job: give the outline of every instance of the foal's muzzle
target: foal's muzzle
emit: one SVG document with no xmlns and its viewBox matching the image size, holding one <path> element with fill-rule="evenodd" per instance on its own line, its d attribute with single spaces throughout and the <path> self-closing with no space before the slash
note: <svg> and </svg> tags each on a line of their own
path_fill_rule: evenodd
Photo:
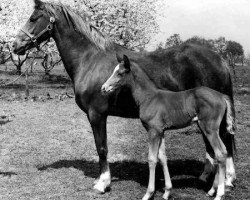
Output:
<svg viewBox="0 0 250 200">
<path fill-rule="evenodd" d="M 103 95 L 107 95 L 112 92 L 113 92 L 113 87 L 109 86 L 108 86 L 104 84 L 101 88 L 101 91 Z"/>
</svg>

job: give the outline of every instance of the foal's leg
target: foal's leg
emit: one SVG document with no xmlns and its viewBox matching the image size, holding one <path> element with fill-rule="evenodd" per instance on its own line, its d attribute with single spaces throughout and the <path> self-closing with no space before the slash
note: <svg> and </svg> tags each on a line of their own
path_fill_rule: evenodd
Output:
<svg viewBox="0 0 250 200">
<path fill-rule="evenodd" d="M 219 126 L 218 128 L 214 127 L 210 127 L 214 125 L 214 124 L 210 122 L 211 123 L 204 123 L 200 122 L 199 125 L 204 134 L 207 138 L 210 144 L 214 151 L 215 158 L 218 163 L 218 167 L 216 175 L 213 184 L 212 188 L 209 190 L 208 195 L 212 197 L 215 193 L 216 188 L 217 188 L 217 192 L 215 200 L 220 200 L 223 195 L 224 195 L 225 191 L 225 177 L 226 165 L 226 161 L 227 153 L 226 148 L 219 136 Z"/>
<path fill-rule="evenodd" d="M 88 118 L 92 128 L 95 140 L 96 147 L 98 155 L 99 155 L 100 175 L 99 179 L 95 182 L 94 189 L 95 189 L 103 194 L 110 185 L 111 181 L 111 176 L 109 166 L 107 159 L 108 148 L 107 147 L 107 140 L 106 127 L 107 117 L 106 115 L 102 115 L 98 113 L 94 110 L 90 110 L 88 113 Z"/>
<path fill-rule="evenodd" d="M 149 168 L 150 173 L 149 176 L 149 181 L 147 191 L 142 200 L 148 200 L 153 196 L 155 189 L 155 169 L 156 167 L 159 150 L 160 140 L 161 140 L 161 136 L 157 131 L 153 129 L 148 131 L 149 137 L 149 152 L 148 156 Z"/>
<path fill-rule="evenodd" d="M 206 136 L 203 135 L 203 139 L 205 144 L 206 150 L 206 155 L 204 169 L 202 173 L 199 177 L 199 179 L 205 182 L 209 181 L 208 180 L 215 171 L 215 167 L 214 162 L 215 162 L 213 158 L 214 157 L 214 153 L 212 148 L 209 142 L 206 137 Z"/>
<path fill-rule="evenodd" d="M 162 138 L 161 142 L 160 143 L 159 153 L 158 157 L 160 161 L 163 168 L 165 184 L 165 192 L 163 196 L 164 199 L 167 200 L 170 194 L 170 191 L 172 187 L 172 185 L 169 172 L 167 164 L 167 159 L 165 151 L 165 138 Z"/>
</svg>

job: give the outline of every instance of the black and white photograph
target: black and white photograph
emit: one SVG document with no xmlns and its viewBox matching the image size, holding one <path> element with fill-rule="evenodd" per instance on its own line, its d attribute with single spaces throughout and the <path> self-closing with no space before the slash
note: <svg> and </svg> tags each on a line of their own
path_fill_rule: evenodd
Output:
<svg viewBox="0 0 250 200">
<path fill-rule="evenodd" d="M 250 200 L 250 29 L 250 0 L 21 0 L 0 0 L 0 200 L 211 200 Z"/>
</svg>

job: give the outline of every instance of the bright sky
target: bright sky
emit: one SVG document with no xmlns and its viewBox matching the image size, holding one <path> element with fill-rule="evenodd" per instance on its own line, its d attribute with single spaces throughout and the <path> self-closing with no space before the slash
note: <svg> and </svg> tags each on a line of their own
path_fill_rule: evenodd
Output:
<svg viewBox="0 0 250 200">
<path fill-rule="evenodd" d="M 233 40 L 240 43 L 243 47 L 245 51 L 245 54 L 250 54 L 250 0 L 166 0 L 167 7 L 165 13 L 166 17 L 164 20 L 160 20 L 160 28 L 161 32 L 157 38 L 160 38 L 161 41 L 165 41 L 167 37 L 176 33 L 180 34 L 181 38 L 184 40 L 189 38 L 195 35 L 202 36 L 206 38 L 216 39 L 220 36 L 224 36 L 228 40 Z"/>
</svg>

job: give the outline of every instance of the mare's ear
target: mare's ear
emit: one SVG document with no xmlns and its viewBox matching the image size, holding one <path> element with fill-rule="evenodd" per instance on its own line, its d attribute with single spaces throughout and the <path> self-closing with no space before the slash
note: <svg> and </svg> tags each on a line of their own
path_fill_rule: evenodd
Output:
<svg viewBox="0 0 250 200">
<path fill-rule="evenodd" d="M 40 7 L 40 9 L 43 8 L 44 5 L 42 1 L 40 0 L 34 0 L 35 5 L 36 6 L 34 7 L 39 9 Z"/>
<path fill-rule="evenodd" d="M 121 63 L 123 60 L 123 58 L 117 53 L 116 52 L 116 57 L 118 62 Z"/>
<path fill-rule="evenodd" d="M 130 70 L 130 63 L 129 58 L 125 55 L 123 55 L 124 67 L 128 70 Z"/>
</svg>

